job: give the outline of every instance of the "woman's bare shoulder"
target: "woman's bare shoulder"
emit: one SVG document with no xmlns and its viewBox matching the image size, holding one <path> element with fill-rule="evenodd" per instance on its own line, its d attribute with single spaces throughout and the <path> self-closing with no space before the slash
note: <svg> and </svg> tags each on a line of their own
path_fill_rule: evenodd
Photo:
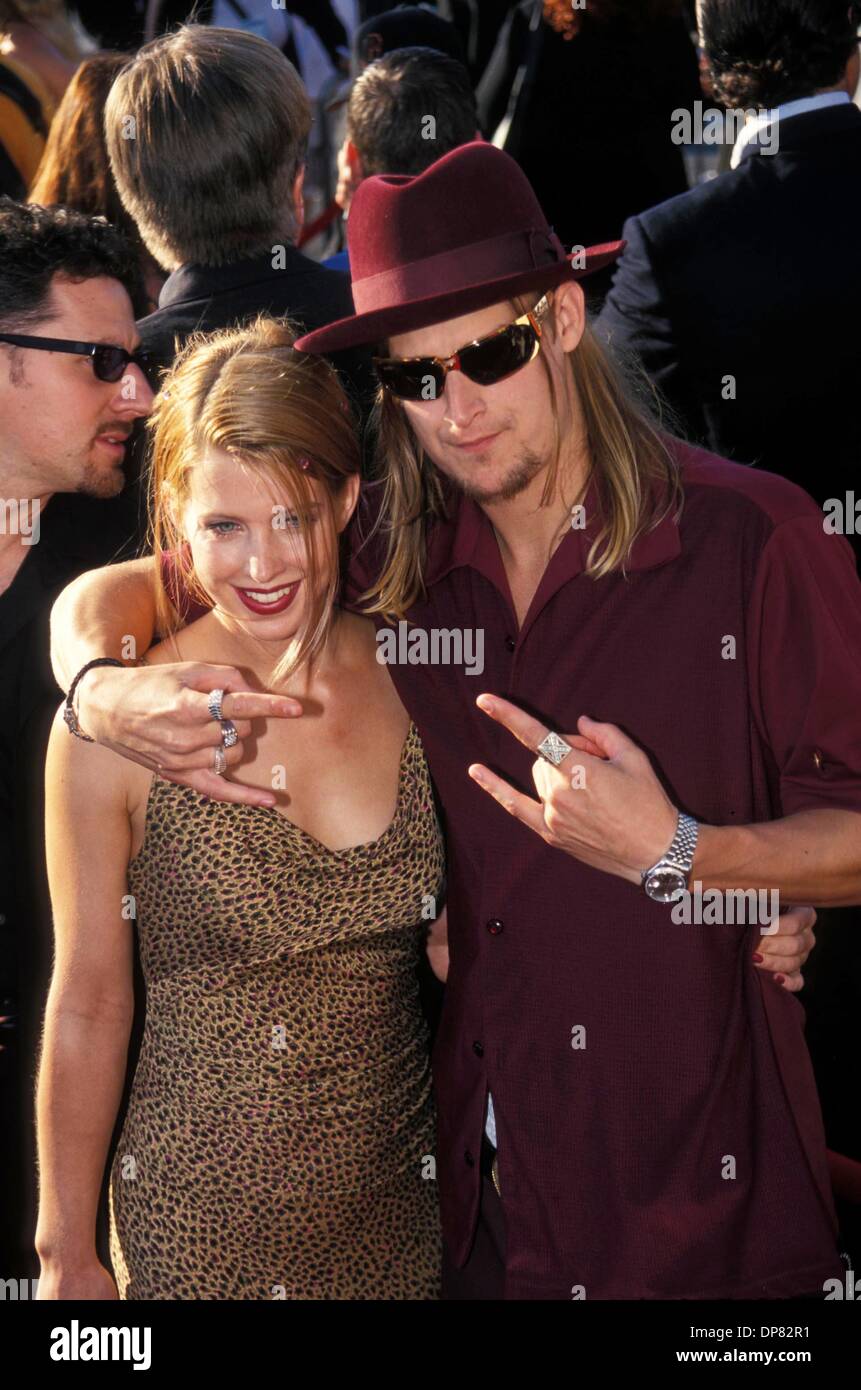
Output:
<svg viewBox="0 0 861 1390">
<path fill-rule="evenodd" d="M 186 626 L 169 635 L 151 647 L 141 659 L 142 664 L 150 665 L 167 664 L 191 661 L 213 661 L 213 646 L 217 633 L 212 617 L 207 613 Z"/>
</svg>

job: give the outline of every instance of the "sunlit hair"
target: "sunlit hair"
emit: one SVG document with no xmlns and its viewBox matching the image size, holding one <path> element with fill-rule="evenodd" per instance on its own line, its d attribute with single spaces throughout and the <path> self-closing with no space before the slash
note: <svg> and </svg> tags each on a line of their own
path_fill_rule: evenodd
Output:
<svg viewBox="0 0 861 1390">
<path fill-rule="evenodd" d="M 595 479 L 600 509 L 598 527 L 588 553 L 586 573 L 593 580 L 624 569 L 637 536 L 658 526 L 667 515 L 679 515 L 683 498 L 677 465 L 669 449 L 664 417 L 668 412 L 653 391 L 651 402 L 627 383 L 587 324 L 577 348 L 565 354 L 585 446 Z M 447 515 L 443 477 L 415 438 L 401 404 L 380 387 L 371 417 L 376 438 L 377 470 L 384 492 L 378 528 L 386 543 L 386 556 L 379 586 L 362 595 L 363 611 L 401 620 L 412 605 L 425 597 L 424 571 L 429 520 Z M 557 493 L 563 439 L 560 424 L 560 406 L 553 378 L 542 351 L 535 360 L 542 365 L 549 388 L 554 429 L 554 447 L 540 503 L 547 506 Z M 510 301 L 518 317 L 536 306 L 542 296 L 536 294 Z M 543 316 L 542 331 L 553 330 L 552 292 L 548 292 L 549 312 Z"/>
<path fill-rule="evenodd" d="M 136 251 L 141 273 L 150 261 L 133 219 L 124 209 L 115 185 L 108 158 L 103 127 L 104 106 L 113 81 L 129 60 L 129 54 L 102 52 L 81 62 L 57 107 L 38 169 L 28 194 L 28 201 L 45 206 L 66 206 L 89 215 L 102 217 L 121 230 Z M 136 314 L 142 316 L 149 308 L 142 281 L 133 302 Z"/>
<path fill-rule="evenodd" d="M 272 252 L 273 246 L 294 242 L 298 229 L 292 186 L 305 159 L 313 107 L 298 72 L 281 51 L 260 36 L 244 31 L 190 24 L 140 47 L 115 81 L 105 106 L 105 132 L 111 165 L 121 199 L 138 226 L 145 245 L 161 266 L 171 271 L 186 263 L 214 267 Z"/>
<path fill-rule="evenodd" d="M 286 507 L 297 516 L 306 556 L 304 571 L 307 610 L 293 656 L 286 655 L 273 671 L 273 683 L 280 683 L 320 653 L 330 630 L 334 601 L 339 589 L 339 548 L 334 503 L 349 478 L 360 471 L 360 448 L 352 411 L 334 369 L 324 358 L 293 353 L 291 345 L 300 332 L 287 322 L 261 316 L 252 325 L 192 337 L 166 376 L 151 415 L 150 530 L 155 565 L 158 630 L 169 635 L 179 627 L 161 577 L 161 556 L 174 551 L 184 585 L 195 600 L 211 606 L 212 598 L 203 590 L 182 531 L 182 513 L 190 494 L 190 474 L 209 447 L 229 454 L 245 472 L 272 485 L 274 528 L 284 523 Z M 315 501 L 310 478 L 324 484 L 320 526 L 313 525 L 310 510 Z"/>
</svg>

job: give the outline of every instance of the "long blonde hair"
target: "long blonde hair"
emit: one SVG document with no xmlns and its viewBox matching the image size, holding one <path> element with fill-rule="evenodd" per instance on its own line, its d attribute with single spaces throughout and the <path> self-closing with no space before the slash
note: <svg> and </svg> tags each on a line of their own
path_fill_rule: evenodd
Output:
<svg viewBox="0 0 861 1390">
<path fill-rule="evenodd" d="M 202 587 L 181 529 L 181 513 L 189 492 L 189 474 L 208 446 L 225 452 L 251 473 L 268 479 L 295 509 L 305 546 L 308 610 L 293 656 L 286 656 L 275 668 L 272 681 L 279 684 L 321 652 L 331 628 L 333 604 L 339 589 L 339 565 L 333 563 L 322 587 L 321 539 L 311 521 L 312 477 L 323 483 L 323 518 L 330 557 L 339 555 L 334 503 L 349 478 L 360 471 L 360 449 L 352 411 L 334 368 L 323 358 L 293 353 L 292 344 L 300 332 L 287 321 L 261 316 L 249 326 L 192 336 L 163 382 L 147 425 L 151 433 L 150 506 L 150 540 L 156 559 L 156 602 L 158 629 L 168 636 L 180 626 L 163 584 L 161 559 L 173 551 L 181 579 L 190 596 L 209 607 L 211 600 Z M 273 527 L 278 524 L 279 508 L 273 507 Z"/>
<path fill-rule="evenodd" d="M 586 574 L 594 580 L 624 567 L 637 536 L 657 526 L 668 514 L 680 515 L 683 497 L 677 464 L 668 446 L 665 419 L 675 429 L 675 421 L 653 387 L 650 407 L 624 378 L 587 324 L 577 348 L 565 354 L 579 408 L 585 444 L 597 487 L 600 510 L 599 526 L 588 552 Z M 363 611 L 401 620 L 412 605 L 426 596 L 424 579 L 429 521 L 448 515 L 442 476 L 417 442 L 400 404 L 381 387 L 371 416 L 376 438 L 377 469 L 384 494 L 378 520 L 370 536 L 378 530 L 386 538 L 387 550 L 379 585 L 362 595 Z M 538 355 L 550 387 L 555 448 L 540 501 L 545 506 L 555 494 L 562 450 L 557 394 L 549 368 L 542 352 Z M 520 316 L 541 299 L 538 294 L 511 302 Z"/>
</svg>

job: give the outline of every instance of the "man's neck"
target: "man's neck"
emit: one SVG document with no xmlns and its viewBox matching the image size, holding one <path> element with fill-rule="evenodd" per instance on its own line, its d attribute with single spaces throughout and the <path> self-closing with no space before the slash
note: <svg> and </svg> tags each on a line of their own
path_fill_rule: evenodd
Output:
<svg viewBox="0 0 861 1390">
<path fill-rule="evenodd" d="M 546 505 L 540 505 L 546 481 L 546 470 L 537 475 L 523 492 L 509 501 L 482 504 L 482 508 L 494 527 L 518 622 L 521 626 L 556 547 L 571 528 L 571 508 L 581 502 L 587 488 L 591 470 L 590 462 L 585 451 L 565 467 L 560 464 L 555 492 Z"/>
<path fill-rule="evenodd" d="M 592 466 L 585 452 L 566 467 L 560 464 L 555 493 L 543 507 L 541 501 L 547 477 L 546 470 L 537 475 L 523 491 L 511 500 L 480 504 L 494 528 L 506 568 L 527 572 L 543 572 L 559 542 L 571 524 L 571 507 L 582 501 Z"/>
<path fill-rule="evenodd" d="M 34 489 L 33 480 L 20 471 L 10 471 L 0 470 L 0 594 L 9 588 L 18 571 L 39 539 L 39 520 L 54 493 Z"/>
</svg>

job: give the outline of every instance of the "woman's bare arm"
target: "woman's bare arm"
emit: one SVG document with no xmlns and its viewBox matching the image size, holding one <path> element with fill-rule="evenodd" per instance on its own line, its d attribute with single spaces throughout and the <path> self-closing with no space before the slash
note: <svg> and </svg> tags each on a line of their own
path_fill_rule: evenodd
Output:
<svg viewBox="0 0 861 1390">
<path fill-rule="evenodd" d="M 130 824 L 118 757 L 70 738 L 59 714 L 51 732 L 46 767 L 46 851 L 55 930 L 55 964 L 46 1010 L 37 1091 L 37 1119 L 40 1195 L 36 1245 L 42 1264 L 40 1298 L 116 1297 L 110 1277 L 98 1260 L 95 1242 L 97 1204 L 110 1140 L 123 1087 L 133 1010 L 132 921 L 128 906 L 127 867 L 130 850 Z"/>
<path fill-rule="evenodd" d="M 207 694 L 218 687 L 228 692 L 223 703 L 224 716 L 235 723 L 240 741 L 226 752 L 227 768 L 243 760 L 243 740 L 250 735 L 252 718 L 301 716 L 303 707 L 294 699 L 255 692 L 236 668 L 195 662 L 183 662 L 145 667 L 107 667 L 92 669 L 81 679 L 74 701 L 81 730 L 104 746 L 215 799 L 273 806 L 276 799 L 270 790 L 241 786 L 213 773 L 214 748 L 221 743 L 221 732 L 208 713 Z M 56 680 L 67 692 L 76 674 L 92 659 L 108 657 L 131 662 L 143 655 L 153 643 L 155 622 L 154 559 L 149 557 L 83 573 L 63 590 L 51 613 L 51 657 Z"/>
</svg>

